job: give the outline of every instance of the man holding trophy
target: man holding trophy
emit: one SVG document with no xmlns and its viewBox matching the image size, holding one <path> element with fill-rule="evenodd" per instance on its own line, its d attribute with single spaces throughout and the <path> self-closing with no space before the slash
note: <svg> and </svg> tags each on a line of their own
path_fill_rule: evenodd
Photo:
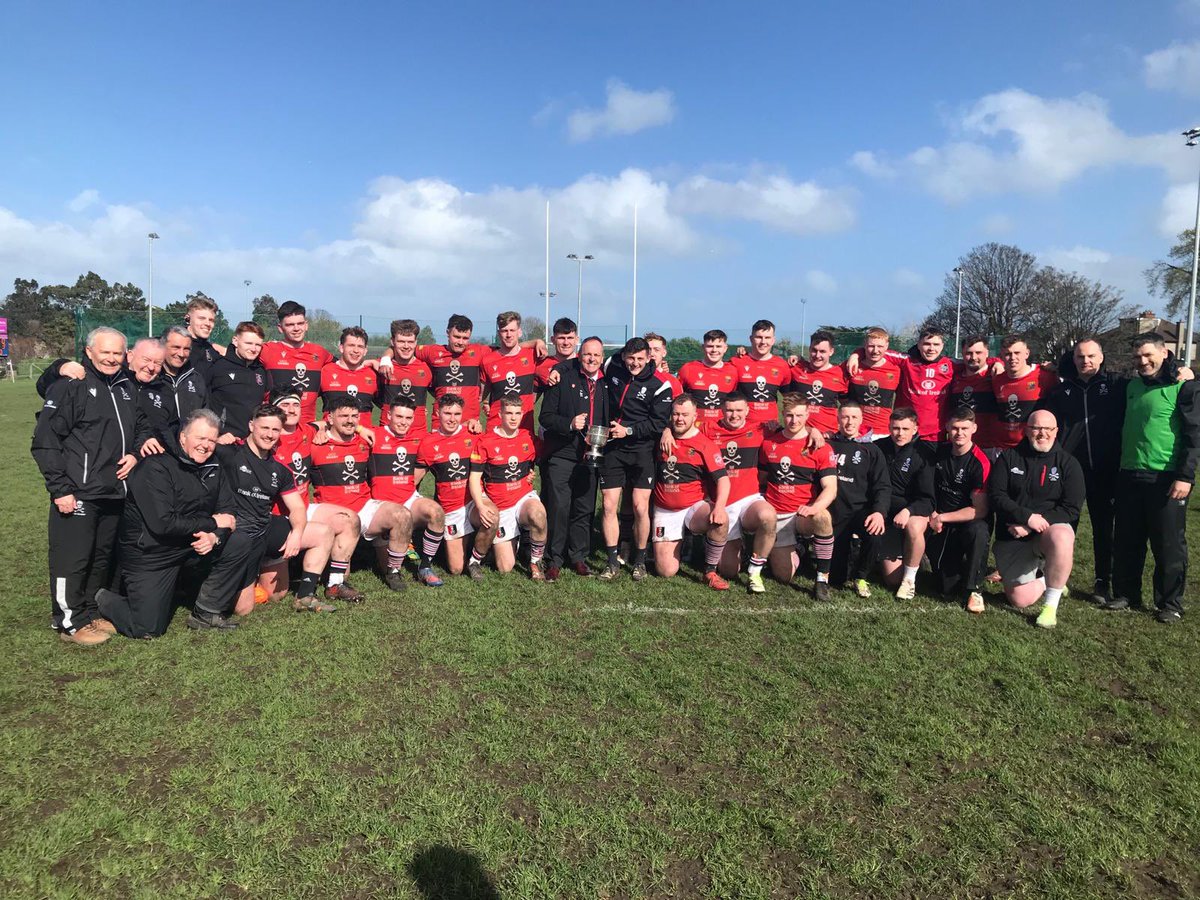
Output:
<svg viewBox="0 0 1200 900">
<path fill-rule="evenodd" d="M 560 378 L 546 389 L 542 399 L 539 421 L 543 429 L 542 494 L 546 508 L 549 528 L 545 575 L 547 581 L 557 581 L 565 564 L 579 577 L 591 576 L 586 560 L 589 554 L 591 525 L 596 503 L 597 471 L 608 436 L 609 398 L 602 378 L 603 342 L 596 336 L 583 340 L 578 357 L 564 361 L 555 367 Z"/>
</svg>

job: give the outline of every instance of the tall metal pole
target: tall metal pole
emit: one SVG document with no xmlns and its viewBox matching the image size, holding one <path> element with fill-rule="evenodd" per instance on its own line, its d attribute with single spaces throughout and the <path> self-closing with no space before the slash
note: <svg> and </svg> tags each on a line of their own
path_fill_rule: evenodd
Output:
<svg viewBox="0 0 1200 900">
<path fill-rule="evenodd" d="M 963 271 L 961 267 L 955 267 L 954 271 L 958 277 L 957 301 L 956 320 L 954 357 L 959 358 L 961 349 L 960 344 L 961 320 L 962 294 L 962 289 Z"/>
<path fill-rule="evenodd" d="M 637 326 L 637 290 L 638 222 L 638 206 L 635 202 L 633 212 L 633 282 L 632 305 L 632 326 L 631 331 L 634 336 L 638 335 Z"/>
<path fill-rule="evenodd" d="M 1198 190 L 1194 237 L 1193 260 L 1191 287 L 1187 318 L 1186 337 L 1187 341 L 1184 352 L 1184 365 L 1191 366 L 1193 358 L 1194 330 L 1194 323 L 1197 289 L 1197 275 L 1200 268 L 1200 180 L 1198 180 Z M 1195 127 L 1183 133 L 1187 140 L 1187 146 L 1195 146 L 1200 139 L 1200 127 Z"/>
<path fill-rule="evenodd" d="M 550 342 L 550 302 L 551 298 L 550 285 L 550 202 L 547 200 L 545 211 L 545 289 L 544 293 L 545 301 L 545 339 L 548 346 Z"/>
<path fill-rule="evenodd" d="M 807 341 L 806 317 L 807 299 L 801 297 L 800 301 L 802 308 L 802 315 L 801 338 L 802 341 Z"/>
<path fill-rule="evenodd" d="M 248 319 L 252 321 L 254 317 L 253 308 L 250 301 L 250 288 L 252 281 L 245 278 L 244 283 L 246 291 L 245 292 L 246 301 L 248 309 Z"/>
<path fill-rule="evenodd" d="M 149 281 L 148 298 L 147 321 L 147 337 L 153 337 L 153 242 L 159 238 L 158 233 L 152 232 L 148 234 L 149 266 Z"/>
<path fill-rule="evenodd" d="M 582 315 L 582 277 L 583 259 L 577 259 L 578 267 L 577 300 L 577 317 L 576 321 L 577 327 L 581 327 Z"/>
</svg>

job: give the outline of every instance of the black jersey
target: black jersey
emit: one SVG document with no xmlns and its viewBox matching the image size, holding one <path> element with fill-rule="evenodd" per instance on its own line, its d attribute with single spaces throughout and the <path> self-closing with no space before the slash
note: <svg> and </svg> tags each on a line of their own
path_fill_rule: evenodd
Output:
<svg viewBox="0 0 1200 900">
<path fill-rule="evenodd" d="M 237 530 L 250 535 L 259 535 L 265 532 L 277 498 L 298 490 L 291 471 L 272 456 L 262 459 L 245 443 L 233 445 L 218 445 L 217 457 L 234 495 L 234 512 L 237 522 Z"/>
<path fill-rule="evenodd" d="M 935 467 L 935 510 L 940 513 L 950 513 L 970 507 L 975 495 L 985 493 L 990 472 L 990 464 L 985 453 L 974 443 L 966 453 L 959 455 L 954 454 L 950 445 L 944 444 L 938 448 Z"/>
<path fill-rule="evenodd" d="M 890 436 L 876 440 L 873 444 L 879 448 L 887 462 L 890 478 L 891 490 L 888 517 L 892 517 L 904 509 L 908 509 L 911 515 L 927 516 L 933 511 L 934 491 L 934 461 L 932 452 L 924 442 L 916 439 L 899 448 Z"/>
</svg>

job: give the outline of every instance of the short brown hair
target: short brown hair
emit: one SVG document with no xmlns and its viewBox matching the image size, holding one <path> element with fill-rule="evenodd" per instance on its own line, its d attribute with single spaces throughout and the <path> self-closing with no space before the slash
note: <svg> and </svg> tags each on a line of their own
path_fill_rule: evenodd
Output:
<svg viewBox="0 0 1200 900">
<path fill-rule="evenodd" d="M 1024 343 L 1028 346 L 1027 340 L 1023 335 L 1017 334 L 1011 334 L 1004 337 L 1001 342 L 1001 349 L 1007 350 L 1017 343 Z"/>
<path fill-rule="evenodd" d="M 263 329 L 258 323 L 251 321 L 241 321 L 236 327 L 234 334 L 238 336 L 244 333 L 253 333 L 265 341 L 265 333 Z"/>
<path fill-rule="evenodd" d="M 496 321 L 497 329 L 499 330 L 504 328 L 515 321 L 519 326 L 522 322 L 522 317 L 518 312 L 510 310 L 502 312 L 496 316 Z"/>
<path fill-rule="evenodd" d="M 343 329 L 339 338 L 339 344 L 344 344 L 348 337 L 355 337 L 361 339 L 365 344 L 369 343 L 368 333 L 364 329 L 358 326 L 351 326 Z"/>
<path fill-rule="evenodd" d="M 667 342 L 663 336 L 654 332 L 647 332 L 643 335 L 643 339 L 648 342 L 653 341 L 660 341 L 665 347 Z"/>
<path fill-rule="evenodd" d="M 514 407 L 523 408 L 523 401 L 520 397 L 508 395 L 501 398 L 499 402 L 500 409 L 502 409 Z"/>
<path fill-rule="evenodd" d="M 218 307 L 216 303 L 207 297 L 197 297 L 190 300 L 185 308 L 188 313 L 198 310 L 207 310 L 213 312 L 214 316 L 218 311 Z"/>
<path fill-rule="evenodd" d="M 390 328 L 390 333 L 392 338 L 402 335 L 406 336 L 411 335 L 415 336 L 420 334 L 420 326 L 415 320 L 409 319 L 400 319 L 392 321 Z"/>
<path fill-rule="evenodd" d="M 798 406 L 803 406 L 807 407 L 809 404 L 807 397 L 799 393 L 789 393 L 781 396 L 779 402 L 779 408 L 783 413 Z"/>
<path fill-rule="evenodd" d="M 976 414 L 971 408 L 964 406 L 959 408 L 948 417 L 948 422 L 965 421 L 974 423 L 976 420 Z"/>
</svg>

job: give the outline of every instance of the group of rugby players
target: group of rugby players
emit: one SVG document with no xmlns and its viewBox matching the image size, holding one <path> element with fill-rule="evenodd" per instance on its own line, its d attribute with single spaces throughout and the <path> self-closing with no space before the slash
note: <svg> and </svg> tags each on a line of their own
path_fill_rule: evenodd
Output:
<svg viewBox="0 0 1200 900">
<path fill-rule="evenodd" d="M 775 326 L 760 319 L 731 358 L 725 332 L 706 332 L 702 358 L 669 373 L 662 336 L 634 337 L 606 361 L 599 337 L 582 340 L 569 318 L 555 322 L 550 344 L 522 340 L 519 313 L 497 316 L 498 347 L 472 343 L 472 320 L 451 315 L 444 344 L 419 346 L 416 321 L 396 320 L 384 356 L 369 360 L 367 333 L 353 326 L 342 331 L 336 357 L 308 339 L 305 309 L 292 301 L 279 306 L 276 341 L 253 322 L 240 322 L 227 349 L 209 343 L 217 309 L 204 298 L 189 306 L 187 323 L 126 350 L 123 335 L 104 328 L 90 335 L 85 360 L 53 366 L 40 386 L 46 396 L 33 447 L 51 494 L 50 551 L 54 626 L 68 642 L 98 644 L 115 632 L 148 637 L 165 631 L 178 571 L 200 561 L 202 583 L 189 627 L 229 630 L 262 599 L 281 598 L 293 587 L 295 609 L 323 612 L 364 598 L 345 578 L 359 540 L 373 542 L 380 575 L 391 590 L 404 590 L 408 581 L 442 587 L 433 560 L 441 551 L 444 571 L 478 580 L 490 552 L 500 573 L 515 569 L 521 543 L 530 579 L 554 583 L 567 572 L 612 582 L 627 564 L 633 581 L 646 579 L 649 544 L 657 576 L 675 576 L 691 537 L 703 559 L 703 582 L 726 591 L 744 566 L 748 591 L 765 593 L 763 570 L 788 585 L 806 559 L 814 571 L 812 597 L 827 600 L 832 582 L 870 598 L 872 569 L 900 600 L 915 597 L 918 570 L 926 558 L 943 591 L 977 614 L 986 609 L 980 587 L 994 530 L 996 560 L 1009 602 L 1021 608 L 1043 600 L 1037 624 L 1052 628 L 1072 563 L 1076 527 L 1086 498 L 1095 532 L 1097 602 L 1110 603 L 1114 478 L 1121 449 L 1119 418 L 1055 400 L 1075 382 L 1033 363 L 1021 337 L 1005 338 L 997 360 L 983 338 L 967 337 L 960 360 L 948 358 L 941 333 L 926 330 L 906 354 L 890 351 L 887 331 L 870 328 L 861 349 L 835 365 L 833 334 L 814 332 L 805 359 L 774 355 Z M 1085 394 L 1104 361 L 1095 341 L 1080 341 L 1071 362 Z M 598 488 L 606 560 L 597 574 L 588 565 Z M 433 475 L 432 497 L 419 492 L 426 474 Z M 623 512 L 630 545 L 621 547 Z M 1194 468 L 1196 447 L 1183 450 Z"/>
</svg>

